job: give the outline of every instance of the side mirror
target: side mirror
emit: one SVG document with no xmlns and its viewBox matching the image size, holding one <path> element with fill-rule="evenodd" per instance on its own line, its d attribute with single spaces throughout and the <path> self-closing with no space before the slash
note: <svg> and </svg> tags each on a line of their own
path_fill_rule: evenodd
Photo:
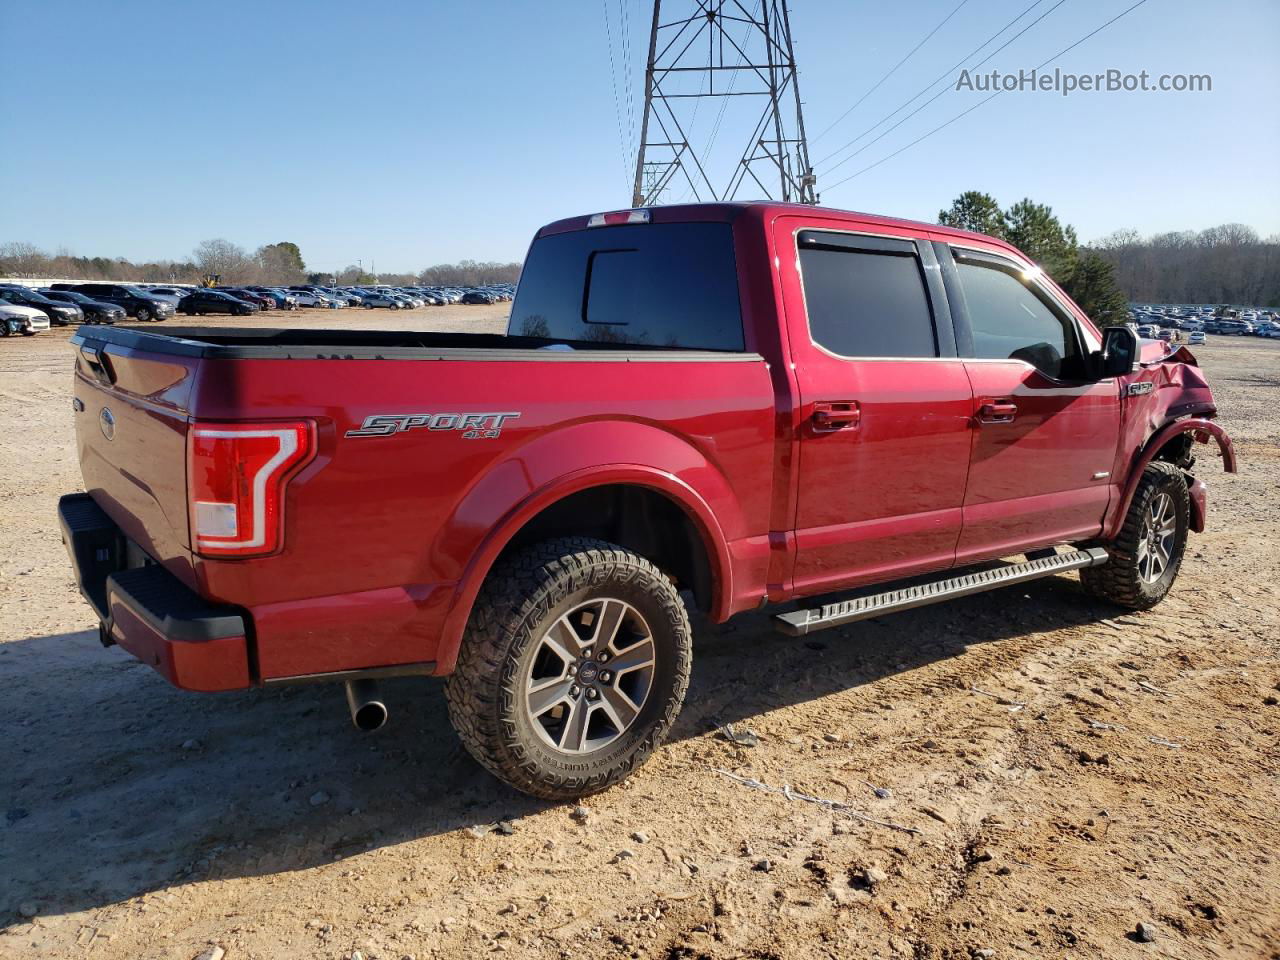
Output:
<svg viewBox="0 0 1280 960">
<path fill-rule="evenodd" d="M 1126 375 L 1133 371 L 1138 360 L 1139 341 L 1133 330 L 1127 326 L 1110 326 L 1103 329 L 1102 349 L 1097 356 L 1096 370 L 1098 379 L 1104 379 Z"/>
</svg>

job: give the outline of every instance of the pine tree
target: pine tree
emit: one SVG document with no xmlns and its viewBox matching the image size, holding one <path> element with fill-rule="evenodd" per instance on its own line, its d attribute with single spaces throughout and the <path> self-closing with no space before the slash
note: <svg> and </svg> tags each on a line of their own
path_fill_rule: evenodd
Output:
<svg viewBox="0 0 1280 960">
<path fill-rule="evenodd" d="M 939 211 L 938 222 L 943 225 L 985 234 L 1003 239 L 1007 228 L 1006 217 L 995 198 L 988 194 L 978 191 L 966 191 L 955 200 L 949 210 Z"/>
</svg>

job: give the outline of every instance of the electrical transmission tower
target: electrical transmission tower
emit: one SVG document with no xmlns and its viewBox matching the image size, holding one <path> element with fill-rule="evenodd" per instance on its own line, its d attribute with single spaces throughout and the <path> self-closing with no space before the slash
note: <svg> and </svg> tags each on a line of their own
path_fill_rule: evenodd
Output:
<svg viewBox="0 0 1280 960">
<path fill-rule="evenodd" d="M 786 0 L 666 0 L 655 0 L 645 80 L 645 100 L 633 194 L 633 207 L 670 202 L 677 193 L 695 200 L 733 200 L 743 191 L 785 201 L 816 203 L 815 179 L 808 156 Z M 714 144 L 729 112 L 729 129 L 755 125 L 749 137 L 717 152 Z M 718 110 L 708 137 L 695 147 L 697 111 L 706 99 Z M 664 10 L 674 16 L 669 22 L 661 19 Z"/>
</svg>

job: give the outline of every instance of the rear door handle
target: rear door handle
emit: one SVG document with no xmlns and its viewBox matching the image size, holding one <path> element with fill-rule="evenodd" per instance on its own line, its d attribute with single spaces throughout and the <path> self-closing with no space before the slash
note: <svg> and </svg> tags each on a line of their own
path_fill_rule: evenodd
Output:
<svg viewBox="0 0 1280 960">
<path fill-rule="evenodd" d="M 821 401 L 815 402 L 812 417 L 814 432 L 822 433 L 857 427 L 860 422 L 860 410 L 856 401 Z"/>
<path fill-rule="evenodd" d="M 988 424 L 1011 423 L 1017 415 L 1017 405 L 1010 402 L 986 402 L 979 407 L 977 418 L 979 423 Z"/>
</svg>

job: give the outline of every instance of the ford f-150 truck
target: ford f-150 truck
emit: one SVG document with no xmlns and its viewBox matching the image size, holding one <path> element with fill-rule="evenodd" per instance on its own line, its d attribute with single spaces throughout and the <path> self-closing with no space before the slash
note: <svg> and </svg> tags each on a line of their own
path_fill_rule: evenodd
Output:
<svg viewBox="0 0 1280 960">
<path fill-rule="evenodd" d="M 386 718 L 378 678 L 414 674 L 443 676 L 453 724 L 476 760 L 511 785 L 541 797 L 573 798 L 626 777 L 663 739 L 683 702 L 692 659 L 688 603 L 716 622 L 775 603 L 779 629 L 794 635 L 1076 569 L 1086 592 L 1137 610 L 1161 601 L 1177 577 L 1188 533 L 1205 526 L 1206 485 L 1191 473 L 1198 443 L 1212 442 L 1229 472 L 1236 459 L 1193 355 L 1113 326 L 1100 331 L 1029 259 L 998 239 L 937 226 L 792 204 L 678 205 L 570 218 L 543 227 L 532 241 L 505 335 L 219 328 L 82 328 L 73 339 L 75 430 L 86 492 L 63 497 L 59 516 L 79 587 L 99 617 L 102 642 L 119 644 L 182 689 L 216 692 L 316 680 L 344 681 L 355 725 L 374 729 Z"/>
</svg>

